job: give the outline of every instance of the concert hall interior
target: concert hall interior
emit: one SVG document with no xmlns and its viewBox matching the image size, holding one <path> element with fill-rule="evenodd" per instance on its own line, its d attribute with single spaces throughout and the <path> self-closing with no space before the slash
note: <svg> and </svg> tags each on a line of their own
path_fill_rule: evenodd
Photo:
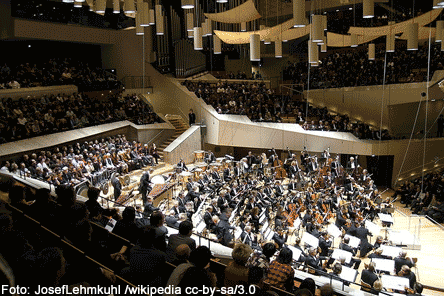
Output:
<svg viewBox="0 0 444 296">
<path fill-rule="evenodd" d="M 174 295 L 199 287 L 202 295 L 376 295 L 444 295 L 444 153 L 444 1 L 361 0 L 0 0 L 0 236 L 0 282 L 3 294 L 43 293 L 43 288 L 59 287 L 65 296 L 72 293 L 117 295 L 136 293 Z"/>
</svg>

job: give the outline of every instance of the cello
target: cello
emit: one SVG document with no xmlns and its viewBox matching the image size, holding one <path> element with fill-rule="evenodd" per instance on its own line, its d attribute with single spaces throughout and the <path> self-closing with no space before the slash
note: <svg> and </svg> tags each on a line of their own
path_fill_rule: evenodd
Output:
<svg viewBox="0 0 444 296">
<path fill-rule="evenodd" d="M 283 167 L 283 162 L 280 160 L 279 159 L 277 154 L 274 148 L 272 150 L 275 156 L 272 166 L 275 168 L 276 178 L 281 179 L 285 178 L 287 177 L 287 173 Z"/>
</svg>

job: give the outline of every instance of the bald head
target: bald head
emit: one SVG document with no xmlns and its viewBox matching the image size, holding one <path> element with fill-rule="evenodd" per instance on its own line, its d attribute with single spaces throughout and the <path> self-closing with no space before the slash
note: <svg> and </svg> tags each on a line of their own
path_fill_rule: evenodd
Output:
<svg viewBox="0 0 444 296">
<path fill-rule="evenodd" d="M 190 247 L 186 244 L 182 244 L 177 247 L 176 246 L 175 252 L 178 259 L 188 259 L 190 255 L 191 251 Z"/>
</svg>

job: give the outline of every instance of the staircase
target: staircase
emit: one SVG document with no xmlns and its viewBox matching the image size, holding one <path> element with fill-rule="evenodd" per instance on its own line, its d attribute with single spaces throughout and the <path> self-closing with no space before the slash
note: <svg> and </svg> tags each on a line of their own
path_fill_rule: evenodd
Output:
<svg viewBox="0 0 444 296">
<path fill-rule="evenodd" d="M 169 145 L 178 137 L 189 128 L 188 124 L 183 120 L 181 116 L 177 115 L 168 115 L 168 113 L 165 117 L 175 128 L 175 132 L 172 137 L 171 137 L 164 142 L 158 148 L 157 146 L 158 153 L 162 160 L 164 159 L 164 155 L 163 150 Z"/>
</svg>

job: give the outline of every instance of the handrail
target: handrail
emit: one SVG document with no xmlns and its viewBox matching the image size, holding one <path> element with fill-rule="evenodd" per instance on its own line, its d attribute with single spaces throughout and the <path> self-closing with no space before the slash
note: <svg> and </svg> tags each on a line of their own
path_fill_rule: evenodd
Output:
<svg viewBox="0 0 444 296">
<path fill-rule="evenodd" d="M 156 139 L 157 141 L 157 138 L 166 130 L 162 130 L 154 136 L 151 140 L 146 143 L 146 144 L 151 145 Z"/>
</svg>

